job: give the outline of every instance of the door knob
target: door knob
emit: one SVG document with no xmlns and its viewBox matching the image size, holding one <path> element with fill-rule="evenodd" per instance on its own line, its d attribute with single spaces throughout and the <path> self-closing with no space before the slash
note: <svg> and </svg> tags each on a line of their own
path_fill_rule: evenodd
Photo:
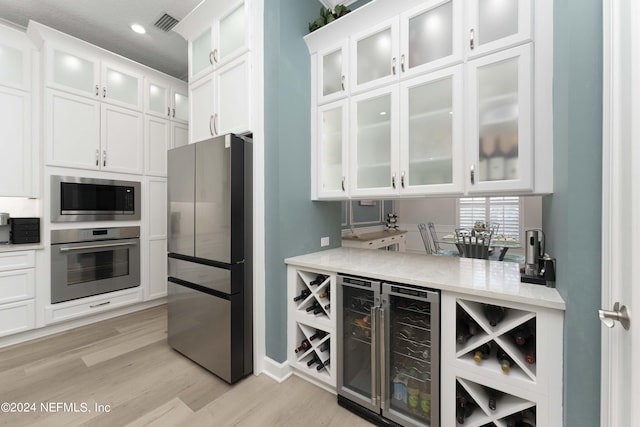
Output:
<svg viewBox="0 0 640 427">
<path fill-rule="evenodd" d="M 621 305 L 618 301 L 614 305 L 613 310 L 598 310 L 599 317 L 603 324 L 609 328 L 613 328 L 615 326 L 615 322 L 618 320 L 626 331 L 630 328 L 630 320 L 629 313 L 625 305 Z"/>
</svg>

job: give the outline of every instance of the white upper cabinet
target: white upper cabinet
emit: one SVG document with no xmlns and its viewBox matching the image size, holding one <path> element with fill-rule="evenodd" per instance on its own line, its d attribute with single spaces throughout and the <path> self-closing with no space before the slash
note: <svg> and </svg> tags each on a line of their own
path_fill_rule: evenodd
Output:
<svg viewBox="0 0 640 427">
<path fill-rule="evenodd" d="M 247 53 L 221 67 L 214 72 L 214 95 L 215 105 L 213 126 L 214 130 L 214 136 L 230 133 L 245 133 L 251 130 L 251 54 Z"/>
<path fill-rule="evenodd" d="M 530 45 L 523 45 L 469 62 L 467 77 L 470 97 L 467 102 L 468 112 L 466 117 L 468 148 L 466 152 L 468 156 L 468 192 L 478 192 L 516 190 L 532 190 L 533 183 L 532 176 L 533 168 L 532 65 L 531 60 L 532 50 Z"/>
<path fill-rule="evenodd" d="M 7 86 L 27 91 L 31 90 L 31 58 L 32 46 L 24 34 L 14 29 L 5 27 L 0 25 L 0 85 Z"/>
<path fill-rule="evenodd" d="M 0 183 L 0 196 L 10 196 L 29 197 L 33 196 L 32 167 L 32 145 L 31 130 L 32 126 L 31 117 L 31 93 L 0 86 L 0 139 L 2 147 L 2 154 L 0 158 L 0 168 L 4 177 Z"/>
<path fill-rule="evenodd" d="M 143 78 L 142 73 L 124 63 L 102 59 L 96 54 L 83 50 L 54 43 L 48 43 L 45 49 L 45 67 L 46 85 L 52 88 L 96 99 L 125 107 L 143 111 Z"/>
<path fill-rule="evenodd" d="M 188 123 L 189 117 L 189 104 L 187 83 L 152 77 L 147 77 L 145 80 L 145 113 L 172 120 L 184 123 Z"/>
<path fill-rule="evenodd" d="M 514 46 L 532 40 L 533 17 L 532 0 L 473 0 L 465 2 L 468 37 L 467 49 L 467 57 L 472 57 L 481 55 Z"/>
<path fill-rule="evenodd" d="M 249 10 L 247 2 L 237 1 L 230 6 L 225 5 L 225 9 L 216 11 L 216 16 L 211 19 L 208 26 L 196 36 L 190 39 L 189 46 L 189 81 L 193 82 L 210 73 L 216 68 L 225 64 L 244 53 L 248 50 L 249 30 L 247 23 Z"/>
<path fill-rule="evenodd" d="M 191 136 L 189 141 L 195 142 L 211 138 L 217 134 L 214 127 L 215 113 L 214 86 L 214 79 L 212 74 L 189 86 L 189 98 L 191 105 L 191 119 L 189 128 Z"/>
<path fill-rule="evenodd" d="M 349 183 L 348 176 L 348 112 L 349 106 L 347 100 L 341 100 L 318 107 L 317 130 L 317 145 L 316 150 L 318 172 L 311 177 L 317 177 L 318 182 L 314 189 L 318 192 L 314 197 L 326 199 L 339 199 L 348 196 Z"/>
<path fill-rule="evenodd" d="M 336 100 L 347 96 L 348 92 L 348 82 L 347 78 L 348 62 L 348 44 L 346 41 L 327 49 L 317 54 L 318 62 L 318 104 L 322 104 Z"/>
<path fill-rule="evenodd" d="M 399 47 L 398 42 L 399 22 L 397 17 L 379 24 L 374 27 L 352 37 L 350 42 L 351 50 L 351 92 L 359 92 L 380 86 L 397 80 L 398 70 L 398 55 Z"/>
</svg>

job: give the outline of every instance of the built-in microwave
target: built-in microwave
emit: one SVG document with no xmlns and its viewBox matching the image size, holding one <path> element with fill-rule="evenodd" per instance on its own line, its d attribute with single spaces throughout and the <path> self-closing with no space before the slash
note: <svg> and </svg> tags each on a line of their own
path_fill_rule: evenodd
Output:
<svg viewBox="0 0 640 427">
<path fill-rule="evenodd" d="M 120 220 L 140 220 L 141 214 L 141 182 L 60 176 L 51 176 L 51 222 L 107 221 Z"/>
</svg>

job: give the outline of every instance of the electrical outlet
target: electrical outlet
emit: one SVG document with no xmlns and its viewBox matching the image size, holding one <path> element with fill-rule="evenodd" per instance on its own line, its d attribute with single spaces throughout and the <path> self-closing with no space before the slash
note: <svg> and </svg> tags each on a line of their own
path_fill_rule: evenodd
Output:
<svg viewBox="0 0 640 427">
<path fill-rule="evenodd" d="M 330 237 L 328 236 L 321 238 L 321 247 L 325 247 L 330 245 Z"/>
</svg>

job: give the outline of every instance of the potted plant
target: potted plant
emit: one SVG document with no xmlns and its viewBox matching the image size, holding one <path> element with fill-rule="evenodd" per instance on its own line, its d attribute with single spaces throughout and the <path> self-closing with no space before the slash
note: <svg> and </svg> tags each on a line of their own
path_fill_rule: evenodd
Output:
<svg viewBox="0 0 640 427">
<path fill-rule="evenodd" d="M 350 11 L 346 6 L 342 5 L 337 5 L 333 11 L 329 8 L 321 7 L 320 12 L 320 17 L 315 20 L 316 21 L 309 22 L 309 32 L 312 32 L 331 22 L 344 15 L 350 12 Z"/>
</svg>

